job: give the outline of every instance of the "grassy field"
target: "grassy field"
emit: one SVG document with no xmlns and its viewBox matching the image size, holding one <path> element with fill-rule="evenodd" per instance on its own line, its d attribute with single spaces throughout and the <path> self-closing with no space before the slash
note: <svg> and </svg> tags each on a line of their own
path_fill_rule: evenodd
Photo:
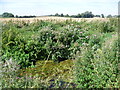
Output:
<svg viewBox="0 0 120 90">
<path fill-rule="evenodd" d="M 0 18 L 0 19 L 2 22 L 11 20 L 16 21 L 28 21 L 33 22 L 37 20 L 54 20 L 63 21 L 73 19 L 71 20 L 79 21 L 84 20 L 91 21 L 96 20 L 101 21 L 105 21 L 109 19 L 107 18 L 76 18 L 62 17 L 56 17 L 50 16 L 52 17 L 44 16 L 45 17 L 40 16 L 42 17 L 30 18 Z"/>
<path fill-rule="evenodd" d="M 0 18 L 2 22 L 2 59 L 0 63 L 0 88 L 119 88 L 119 80 L 118 76 L 119 71 L 118 66 L 118 33 L 117 35 L 118 29 L 118 22 L 117 18 L 110 18 L 112 19 L 104 18 L 74 18 L 52 17 L 38 17 L 36 18 Z"/>
</svg>

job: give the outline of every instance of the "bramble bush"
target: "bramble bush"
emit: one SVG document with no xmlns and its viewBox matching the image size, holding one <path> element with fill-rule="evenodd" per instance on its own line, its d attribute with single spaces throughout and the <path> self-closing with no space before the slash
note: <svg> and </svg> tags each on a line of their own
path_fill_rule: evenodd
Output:
<svg viewBox="0 0 120 90">
<path fill-rule="evenodd" d="M 32 62 L 36 62 L 38 60 L 45 60 L 47 59 L 57 61 L 57 62 L 73 58 L 73 55 L 75 55 L 77 51 L 80 51 L 80 49 L 84 44 L 86 45 L 91 44 L 89 45 L 93 46 L 97 48 L 100 47 L 100 42 L 101 38 L 98 38 L 93 34 L 98 33 L 99 36 L 99 33 L 103 34 L 106 32 L 112 32 L 116 30 L 114 29 L 110 29 L 116 27 L 116 25 L 115 19 L 114 22 L 115 24 L 111 24 L 113 23 L 113 20 L 109 21 L 95 21 L 89 22 L 82 20 L 84 21 L 79 22 L 70 20 L 62 21 L 61 22 L 53 20 L 54 21 L 48 21 L 36 20 L 36 21 L 32 23 L 23 21 L 13 21 L 5 22 L 3 23 L 2 40 L 2 60 L 8 59 L 11 57 L 15 60 L 17 60 L 18 64 L 19 64 L 23 67 L 27 67 L 27 66 L 31 65 Z M 106 27 L 105 28 L 102 26 L 106 25 Z M 106 31 L 103 30 L 105 29 Z M 101 30 L 103 31 L 98 31 Z"/>
</svg>

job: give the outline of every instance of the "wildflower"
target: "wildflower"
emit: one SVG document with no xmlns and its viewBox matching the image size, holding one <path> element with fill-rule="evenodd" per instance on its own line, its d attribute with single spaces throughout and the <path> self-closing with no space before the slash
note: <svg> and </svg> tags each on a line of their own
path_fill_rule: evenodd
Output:
<svg viewBox="0 0 120 90">
<path fill-rule="evenodd" d="M 83 47 L 78 47 L 81 48 Z"/>
<path fill-rule="evenodd" d="M 95 37 L 97 36 L 95 35 L 94 35 Z"/>
<path fill-rule="evenodd" d="M 88 46 L 89 46 L 89 44 L 85 44 Z"/>
<path fill-rule="evenodd" d="M 21 78 L 23 77 L 19 78 L 19 79 L 23 79 Z"/>
<path fill-rule="evenodd" d="M 87 35 L 86 38 L 89 38 Z"/>
<path fill-rule="evenodd" d="M 82 33 L 84 32 L 79 32 Z"/>
<path fill-rule="evenodd" d="M 20 67 L 20 65 L 16 65 L 19 67 Z"/>
<path fill-rule="evenodd" d="M 86 45 L 86 43 L 82 43 L 82 45 Z"/>
<path fill-rule="evenodd" d="M 34 79 L 31 77 L 29 77 L 29 79 Z"/>
<path fill-rule="evenodd" d="M 79 39 L 84 39 L 80 37 Z"/>
<path fill-rule="evenodd" d="M 18 77 L 16 77 L 16 79 L 21 79 Z"/>
</svg>

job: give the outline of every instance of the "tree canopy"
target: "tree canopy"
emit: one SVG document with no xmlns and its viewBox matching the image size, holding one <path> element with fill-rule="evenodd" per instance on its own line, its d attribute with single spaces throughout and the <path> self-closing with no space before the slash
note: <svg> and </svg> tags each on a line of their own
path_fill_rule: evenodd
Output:
<svg viewBox="0 0 120 90">
<path fill-rule="evenodd" d="M 2 14 L 2 17 L 13 17 L 15 16 L 11 13 L 5 12 Z"/>
<path fill-rule="evenodd" d="M 92 13 L 92 12 L 87 11 L 81 14 L 82 19 L 83 18 L 93 18 L 94 16 Z"/>
<path fill-rule="evenodd" d="M 80 18 L 92 18 L 96 15 L 92 14 L 92 12 L 87 11 L 85 12 L 80 14 L 80 13 L 76 15 L 71 15 L 71 16 L 67 14 L 65 16 L 62 12 L 62 14 L 55 13 L 57 14 L 51 16 L 56 16 L 67 17 Z M 100 17 L 100 16 L 101 15 L 97 16 Z"/>
</svg>

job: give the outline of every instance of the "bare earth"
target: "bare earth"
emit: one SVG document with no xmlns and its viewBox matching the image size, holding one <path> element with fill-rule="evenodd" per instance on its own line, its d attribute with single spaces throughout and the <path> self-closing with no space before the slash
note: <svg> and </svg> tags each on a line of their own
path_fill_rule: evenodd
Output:
<svg viewBox="0 0 120 90">
<path fill-rule="evenodd" d="M 95 20 L 102 21 L 106 21 L 109 19 L 105 18 L 74 18 L 60 17 L 49 17 L 45 16 L 47 17 L 43 17 L 29 18 L 0 18 L 0 22 L 9 21 L 9 20 L 18 21 L 26 21 L 33 22 L 39 20 L 56 20 L 61 21 L 68 20 L 72 19 L 71 20 L 79 21 L 84 20 L 90 21 Z"/>
</svg>

